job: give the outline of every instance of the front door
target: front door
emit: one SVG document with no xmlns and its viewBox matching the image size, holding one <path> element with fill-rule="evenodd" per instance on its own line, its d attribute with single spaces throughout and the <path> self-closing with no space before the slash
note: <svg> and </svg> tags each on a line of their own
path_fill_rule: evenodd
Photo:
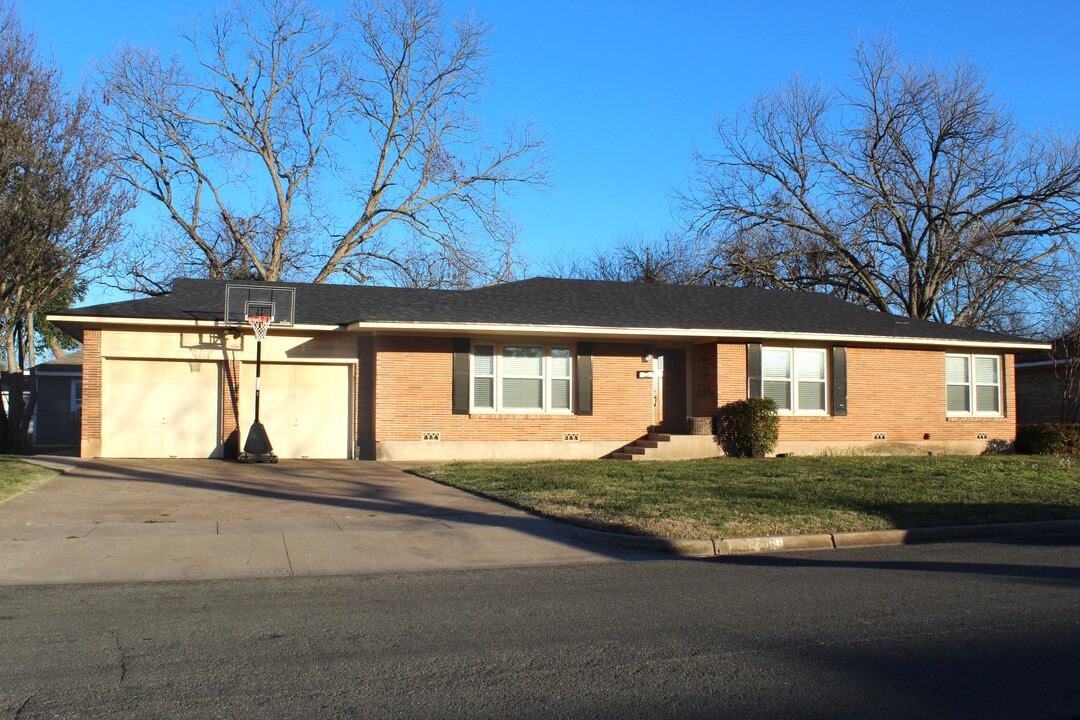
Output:
<svg viewBox="0 0 1080 720">
<path fill-rule="evenodd" d="M 656 350 L 655 364 L 654 421 L 658 430 L 662 432 L 680 434 L 686 432 L 687 403 L 686 364 L 686 353 L 684 349 L 673 349 Z"/>
</svg>

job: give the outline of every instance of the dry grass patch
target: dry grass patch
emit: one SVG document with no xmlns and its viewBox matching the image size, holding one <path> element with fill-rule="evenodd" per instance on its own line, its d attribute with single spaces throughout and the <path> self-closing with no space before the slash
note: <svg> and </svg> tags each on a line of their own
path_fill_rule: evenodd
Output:
<svg viewBox="0 0 1080 720">
<path fill-rule="evenodd" d="M 60 473 L 56 471 L 29 464 L 16 457 L 10 456 L 0 456 L 0 504 L 34 488 Z"/>
</svg>

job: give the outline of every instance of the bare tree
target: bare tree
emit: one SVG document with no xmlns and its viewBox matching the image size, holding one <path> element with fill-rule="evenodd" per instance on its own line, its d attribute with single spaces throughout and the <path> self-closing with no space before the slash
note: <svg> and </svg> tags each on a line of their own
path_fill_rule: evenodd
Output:
<svg viewBox="0 0 1080 720">
<path fill-rule="evenodd" d="M 116 177 L 110 174 L 103 139 L 96 128 L 88 95 L 67 93 L 56 62 L 41 55 L 33 35 L 25 31 L 13 6 L 0 1 L 0 264 L 0 345 L 10 376 L 9 406 L 0 399 L 0 450 L 24 450 L 27 446 L 27 431 L 34 403 L 33 384 L 24 385 L 24 372 L 33 366 L 36 338 L 35 315 L 72 301 L 81 293 L 85 274 L 93 268 L 106 249 L 121 237 L 123 216 L 133 202 Z M 30 392 L 30 403 L 24 406 L 24 391 Z"/>
<path fill-rule="evenodd" d="M 518 187 L 544 183 L 544 144 L 530 126 L 510 127 L 500 144 L 489 145 L 473 108 L 484 86 L 487 26 L 470 18 L 448 22 L 436 0 L 352 2 L 343 23 L 335 23 L 306 1 L 258 0 L 234 4 L 180 36 L 185 55 L 163 60 L 156 51 L 124 46 L 99 68 L 100 89 L 107 102 L 103 115 L 117 149 L 116 162 L 128 181 L 163 209 L 167 227 L 151 240 L 170 249 L 167 263 L 135 265 L 130 272 L 144 290 L 160 289 L 170 277 L 187 273 L 219 278 L 250 275 L 267 281 L 299 276 L 321 283 L 340 273 L 360 282 L 395 280 L 412 284 L 472 284 L 503 272 L 502 251 L 510 241 L 500 196 Z"/>
<path fill-rule="evenodd" d="M 1049 361 L 1053 372 L 1059 404 L 1058 419 L 1064 423 L 1080 423 L 1080 286 L 1075 285 L 1077 276 L 1073 275 L 1072 286 L 1055 297 L 1046 312 L 1041 335 L 1049 341 L 1052 348 L 1044 353 L 1030 353 L 1028 360 Z"/>
<path fill-rule="evenodd" d="M 681 200 L 696 235 L 714 241 L 724 282 L 825 291 L 879 310 L 970 326 L 1001 327 L 1016 307 L 1059 280 L 1058 254 L 1080 226 L 1080 146 L 1075 135 L 1024 134 L 988 89 L 984 75 L 970 63 L 959 63 L 946 68 L 904 62 L 888 42 L 857 43 L 850 86 L 834 89 L 795 77 L 782 89 L 763 95 L 733 118 L 718 123 L 719 152 L 695 154 L 696 169 Z"/>
<path fill-rule="evenodd" d="M 654 239 L 639 233 L 632 233 L 619 238 L 610 246 L 597 248 L 589 254 L 561 253 L 546 259 L 541 265 L 545 273 L 555 277 L 592 279 L 610 281 L 667 284 L 702 285 L 717 284 L 719 277 L 716 259 L 712 254 L 714 247 L 701 247 L 700 238 L 668 232 Z"/>
</svg>

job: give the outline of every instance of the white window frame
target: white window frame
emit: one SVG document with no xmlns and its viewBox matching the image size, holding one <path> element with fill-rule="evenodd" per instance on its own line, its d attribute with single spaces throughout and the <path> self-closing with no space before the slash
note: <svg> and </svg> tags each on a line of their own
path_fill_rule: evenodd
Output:
<svg viewBox="0 0 1080 720">
<path fill-rule="evenodd" d="M 71 406 L 72 412 L 77 412 L 81 411 L 83 405 L 82 400 L 83 381 L 80 378 L 71 382 Z"/>
<path fill-rule="evenodd" d="M 469 402 L 471 412 L 495 412 L 497 405 L 496 399 L 497 395 L 497 367 L 498 346 L 494 343 L 473 343 L 470 354 Z M 491 379 L 492 388 L 491 392 L 492 402 L 491 407 L 479 407 L 475 405 L 475 387 L 477 378 L 486 379 Z M 478 374 L 476 368 L 477 347 L 491 347 L 492 367 L 490 373 Z"/>
<path fill-rule="evenodd" d="M 470 355 L 469 405 L 471 413 L 488 414 L 526 415 L 535 414 L 573 415 L 574 374 L 573 370 L 574 356 L 574 348 L 568 344 L 548 344 L 523 341 L 495 342 L 476 341 L 472 343 Z M 503 380 L 512 378 L 535 379 L 542 379 L 542 406 L 537 408 L 507 408 L 503 406 Z M 476 407 L 475 402 L 475 381 L 478 376 L 475 371 L 476 347 L 493 347 L 493 353 L 493 407 Z M 542 376 L 509 374 L 504 371 L 503 356 L 505 347 L 540 348 L 543 354 L 542 367 Z M 552 408 L 552 380 L 568 381 L 569 408 Z M 552 369 L 552 350 L 567 350 L 570 362 L 568 376 L 554 376 Z M 492 377 L 488 375 L 482 375 L 478 377 Z"/>
<path fill-rule="evenodd" d="M 982 354 L 946 353 L 946 358 L 954 357 L 963 358 L 967 362 L 968 374 L 968 383 L 949 383 L 946 377 L 946 390 L 951 385 L 967 387 L 968 411 L 948 409 L 948 396 L 946 391 L 946 416 L 962 416 L 1003 417 L 1002 378 L 1002 370 L 1003 364 L 999 355 Z M 976 383 L 976 359 L 994 359 L 997 370 L 997 383 Z M 977 403 L 977 387 L 995 387 L 997 396 L 997 410 L 983 411 L 978 410 Z"/>
<path fill-rule="evenodd" d="M 791 404 L 791 409 L 778 409 L 777 413 L 781 415 L 804 416 L 827 416 L 829 412 L 829 377 L 828 354 L 824 348 L 807 348 L 762 346 L 761 397 L 765 397 L 764 384 L 766 380 L 777 382 L 785 381 L 789 383 Z M 824 373 L 822 380 L 808 380 L 804 382 L 820 382 L 823 387 L 823 409 L 799 409 L 799 372 L 798 359 L 801 354 L 812 354 L 821 356 Z M 766 377 L 764 369 L 764 351 L 783 351 L 788 353 L 789 359 L 790 377 L 786 378 L 774 377 Z"/>
</svg>

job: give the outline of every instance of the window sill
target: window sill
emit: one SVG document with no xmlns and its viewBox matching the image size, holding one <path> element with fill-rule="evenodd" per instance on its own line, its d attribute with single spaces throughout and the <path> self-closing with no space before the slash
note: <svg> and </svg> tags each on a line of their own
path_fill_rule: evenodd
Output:
<svg viewBox="0 0 1080 720">
<path fill-rule="evenodd" d="M 971 422 L 998 421 L 1009 420 L 1009 418 L 1000 414 L 954 414 L 946 416 L 946 422 Z"/>
<path fill-rule="evenodd" d="M 468 414 L 470 418 L 495 420 L 496 419 L 529 419 L 560 418 L 573 417 L 575 414 L 569 411 L 547 412 L 541 411 L 507 412 L 485 411 L 472 411 Z"/>
</svg>

